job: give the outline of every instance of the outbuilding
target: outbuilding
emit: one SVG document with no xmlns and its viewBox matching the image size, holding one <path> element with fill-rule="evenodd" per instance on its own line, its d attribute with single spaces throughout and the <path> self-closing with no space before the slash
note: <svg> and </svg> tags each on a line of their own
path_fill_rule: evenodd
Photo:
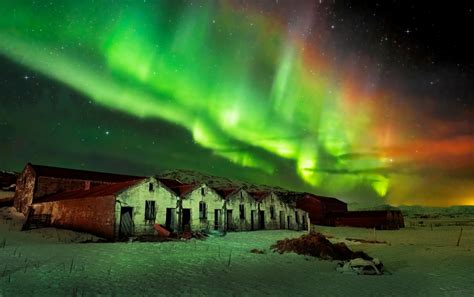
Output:
<svg viewBox="0 0 474 297">
<path fill-rule="evenodd" d="M 332 213 L 336 213 L 347 212 L 347 205 L 346 203 L 335 198 L 321 196 L 309 193 L 287 193 L 287 199 L 296 203 L 296 207 L 305 211 L 309 214 L 311 224 L 322 225 L 327 225 L 328 214 Z"/>
</svg>

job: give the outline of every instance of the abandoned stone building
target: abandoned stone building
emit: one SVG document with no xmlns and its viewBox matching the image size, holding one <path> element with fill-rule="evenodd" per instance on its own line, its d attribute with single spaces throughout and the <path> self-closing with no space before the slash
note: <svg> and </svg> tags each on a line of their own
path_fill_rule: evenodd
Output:
<svg viewBox="0 0 474 297">
<path fill-rule="evenodd" d="M 303 230 L 308 229 L 304 219 L 309 217 L 306 212 L 297 209 L 292 205 L 282 201 L 273 192 L 249 193 L 242 189 L 215 189 L 205 184 L 184 184 L 176 180 L 166 179 L 158 179 L 154 177 L 144 178 L 74 170 L 28 164 L 17 180 L 22 185 L 17 189 L 15 205 L 21 210 L 26 207 L 28 218 L 24 228 L 52 226 L 92 233 L 111 240 L 138 235 L 154 235 L 158 224 L 171 231 L 244 231 L 264 229 L 282 229 Z"/>
<path fill-rule="evenodd" d="M 30 205 L 38 198 L 49 194 L 58 193 L 65 191 L 85 189 L 86 190 L 99 185 L 116 183 L 139 179 L 143 177 L 88 171 L 39 165 L 35 165 L 28 163 L 22 172 L 18 177 L 16 184 L 14 199 L 14 207 L 19 211 L 26 214 Z"/>
</svg>

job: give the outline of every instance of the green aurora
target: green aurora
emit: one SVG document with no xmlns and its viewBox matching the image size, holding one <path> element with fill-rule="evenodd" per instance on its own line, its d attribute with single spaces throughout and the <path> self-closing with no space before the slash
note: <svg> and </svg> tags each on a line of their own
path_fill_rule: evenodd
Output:
<svg viewBox="0 0 474 297">
<path fill-rule="evenodd" d="M 375 106 L 369 103 L 364 92 L 348 90 L 346 82 L 319 57 L 311 57 L 304 50 L 300 41 L 282 28 L 277 20 L 252 13 L 239 12 L 230 2 L 203 2 L 194 6 L 178 1 L 125 2 L 121 5 L 100 1 L 92 5 L 86 1 L 64 1 L 59 8 L 51 9 L 46 5 L 35 5 L 20 1 L 1 1 L 0 11 L 7 12 L 0 20 L 0 54 L 9 59 L 73 89 L 106 109 L 118 111 L 132 117 L 153 121 L 164 121 L 187 130 L 196 144 L 239 167 L 258 171 L 267 176 L 282 174 L 280 160 L 294 172 L 306 189 L 327 194 L 347 193 L 359 188 L 371 189 L 363 195 L 385 198 L 391 186 L 390 177 L 386 172 L 392 164 L 391 157 L 381 151 L 381 138 L 376 129 Z M 357 109 L 347 111 L 347 101 L 355 97 Z M 138 136 L 130 142 L 145 141 Z"/>
</svg>

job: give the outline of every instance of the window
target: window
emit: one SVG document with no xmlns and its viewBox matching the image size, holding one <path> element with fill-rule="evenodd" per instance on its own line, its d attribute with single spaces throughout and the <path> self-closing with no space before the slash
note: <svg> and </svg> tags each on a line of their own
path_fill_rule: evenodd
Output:
<svg viewBox="0 0 474 297">
<path fill-rule="evenodd" d="M 205 189 L 203 188 L 201 188 L 201 195 L 204 196 L 205 196 Z"/>
<path fill-rule="evenodd" d="M 270 213 L 271 219 L 275 219 L 275 210 L 273 205 L 271 206 L 270 207 Z"/>
<path fill-rule="evenodd" d="M 153 183 L 149 183 L 149 192 L 153 192 L 154 191 L 154 187 Z"/>
<path fill-rule="evenodd" d="M 295 211 L 295 220 L 296 224 L 299 224 L 299 218 L 298 213 L 299 212 Z"/>
<path fill-rule="evenodd" d="M 244 204 L 240 204 L 239 207 L 239 211 L 240 219 L 245 219 L 245 206 Z"/>
<path fill-rule="evenodd" d="M 204 201 L 200 201 L 199 204 L 199 218 L 204 220 L 207 219 L 207 207 L 205 202 Z"/>
<path fill-rule="evenodd" d="M 156 216 L 156 208 L 155 201 L 150 200 L 146 200 L 145 203 L 145 221 L 148 222 L 155 222 Z"/>
</svg>

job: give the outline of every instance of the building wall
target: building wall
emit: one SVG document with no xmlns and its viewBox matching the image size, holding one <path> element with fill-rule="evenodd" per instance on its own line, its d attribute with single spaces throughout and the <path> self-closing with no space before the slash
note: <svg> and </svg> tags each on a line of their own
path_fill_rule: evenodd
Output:
<svg viewBox="0 0 474 297">
<path fill-rule="evenodd" d="M 260 205 L 260 209 L 264 211 L 265 225 L 265 229 L 269 229 L 271 230 L 278 229 L 282 229 L 281 227 L 285 227 L 283 229 L 297 229 L 296 225 L 294 225 L 293 218 L 290 218 L 290 225 L 288 228 L 288 215 L 293 216 L 295 210 L 288 205 L 288 204 L 283 202 L 275 193 L 271 192 L 261 201 Z M 274 217 L 272 220 L 271 211 L 272 206 L 274 210 Z M 280 226 L 280 219 L 282 219 L 283 226 Z M 282 218 L 279 216 L 282 215 Z"/>
<path fill-rule="evenodd" d="M 18 211 L 24 213 L 22 214 L 27 214 L 28 208 L 31 204 L 33 199 L 33 194 L 35 189 L 35 185 L 36 175 L 33 169 L 30 165 L 27 165 L 19 176 L 16 183 L 16 187 L 14 197 L 14 206 Z"/>
<path fill-rule="evenodd" d="M 304 210 L 295 208 L 294 210 L 295 214 L 295 217 L 297 214 L 298 218 L 298 223 L 296 226 L 297 230 L 301 231 L 304 230 L 309 230 L 309 228 L 310 222 L 308 213 L 305 211 Z"/>
<path fill-rule="evenodd" d="M 254 198 L 246 191 L 242 189 L 226 197 L 226 209 L 232 210 L 232 228 L 228 231 L 247 231 L 252 230 L 251 219 L 252 210 L 255 214 L 258 209 L 258 204 Z M 242 220 L 240 217 L 240 206 L 242 203 L 244 206 L 244 217 Z M 255 215 L 254 222 L 254 229 L 257 229 L 258 223 L 258 217 L 259 216 Z"/>
<path fill-rule="evenodd" d="M 296 207 L 305 211 L 309 213 L 311 224 L 315 224 L 322 225 L 326 222 L 325 221 L 324 211 L 320 201 L 312 198 L 303 198 L 296 201 Z"/>
<path fill-rule="evenodd" d="M 346 226 L 366 228 L 389 229 L 398 229 L 404 227 L 402 213 L 398 211 L 348 211 L 350 212 L 331 213 L 328 217 L 331 224 L 335 226 Z"/>
<path fill-rule="evenodd" d="M 224 230 L 224 199 L 210 187 L 204 184 L 194 189 L 191 193 L 186 195 L 186 197 L 182 198 L 182 209 L 190 209 L 191 213 L 191 221 L 190 228 L 194 231 L 202 230 L 202 231 L 215 229 L 215 210 L 219 210 L 217 229 L 220 230 Z M 200 219 L 199 212 L 199 202 L 201 201 L 205 202 L 207 210 L 205 219 Z"/>
<path fill-rule="evenodd" d="M 42 215 L 47 214 L 51 215 L 51 225 L 55 227 L 68 229 L 85 232 L 109 239 L 114 239 L 114 229 L 115 215 L 114 210 L 115 200 L 114 196 L 105 196 L 101 197 L 94 197 L 73 199 L 31 204 L 35 215 Z"/>
<path fill-rule="evenodd" d="M 310 196 L 306 196 L 296 201 L 296 207 L 307 212 L 310 217 L 311 224 L 325 225 L 328 224 L 327 219 L 328 214 L 335 212 L 347 212 L 347 204 L 341 201 L 335 201 L 327 199 L 319 199 L 316 197 Z"/>
<path fill-rule="evenodd" d="M 116 223 L 115 234 L 118 238 L 119 233 L 121 214 L 121 207 L 133 207 L 133 212 L 132 219 L 134 223 L 134 235 L 154 234 L 154 224 L 166 225 L 166 216 L 168 208 L 174 209 L 172 213 L 174 225 L 170 226 L 172 230 L 176 230 L 178 207 L 178 198 L 176 194 L 161 183 L 157 181 L 153 176 L 124 191 L 117 195 L 117 202 L 115 206 L 115 225 Z M 156 216 L 154 221 L 145 221 L 146 200 L 151 201 L 155 201 L 155 208 Z M 152 188 L 150 188 L 150 184 L 152 184 Z"/>
</svg>

